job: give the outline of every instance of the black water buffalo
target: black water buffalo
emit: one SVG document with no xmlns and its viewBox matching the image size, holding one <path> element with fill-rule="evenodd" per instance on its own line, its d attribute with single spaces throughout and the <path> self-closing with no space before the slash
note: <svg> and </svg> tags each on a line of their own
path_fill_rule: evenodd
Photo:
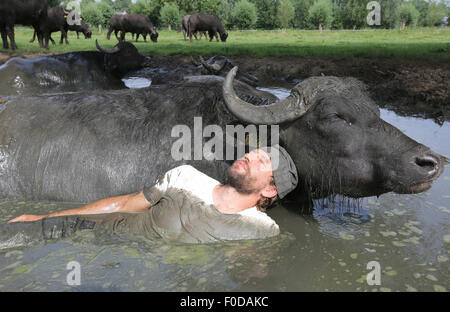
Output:
<svg viewBox="0 0 450 312">
<path fill-rule="evenodd" d="M 119 37 L 117 37 L 117 33 L 121 31 L 120 40 L 125 40 L 125 34 L 129 32 L 136 35 L 136 42 L 138 41 L 139 35 L 143 36 L 145 42 L 147 34 L 150 34 L 150 37 L 153 42 L 157 42 L 158 33 L 150 20 L 147 16 L 140 14 L 116 14 L 110 18 L 109 24 L 110 24 L 107 35 L 108 41 L 112 32 L 114 31 L 117 39 L 119 40 Z"/>
<path fill-rule="evenodd" d="M 67 21 L 67 17 L 70 12 L 60 7 L 56 7 L 48 10 L 48 17 L 46 25 L 50 32 L 49 39 L 55 46 L 55 41 L 51 38 L 51 33 L 59 31 L 61 32 L 60 43 L 62 45 L 64 38 L 67 45 L 69 44 L 67 36 L 69 30 L 76 31 L 77 35 L 77 39 L 79 39 L 79 32 L 83 33 L 86 39 L 91 38 L 92 33 L 89 29 L 89 27 L 85 24 L 83 20 L 80 20 L 80 25 L 75 24 L 69 25 Z M 35 31 L 31 40 L 30 39 L 30 43 L 34 42 L 36 34 L 36 31 Z"/>
<path fill-rule="evenodd" d="M 51 33 L 60 31 L 61 33 L 60 44 L 62 44 L 64 39 L 67 45 L 69 43 L 67 37 L 68 26 L 67 19 L 68 11 L 61 7 L 55 7 L 48 10 L 47 19 L 45 25 L 49 32 L 49 39 L 54 45 L 55 43 L 51 37 Z M 33 37 L 30 41 L 30 43 L 34 42 L 37 33 L 38 32 L 34 31 Z"/>
<path fill-rule="evenodd" d="M 185 15 L 182 19 L 180 28 L 177 31 L 177 33 L 183 30 L 183 33 L 184 39 L 186 42 L 186 36 L 188 33 L 188 22 L 191 15 Z M 207 38 L 207 36 L 206 31 L 202 31 L 201 33 L 200 31 L 200 38 L 198 39 L 197 36 L 197 32 L 196 32 L 193 34 L 196 40 L 200 40 L 201 40 L 203 34 L 206 40 Z"/>
<path fill-rule="evenodd" d="M 445 158 L 433 152 L 427 147 L 413 140 L 391 125 L 380 119 L 379 109 L 367 95 L 361 82 L 351 78 L 323 77 L 309 78 L 297 85 L 287 99 L 264 106 L 255 106 L 243 100 L 254 98 L 247 85 L 233 79 L 238 69 L 234 68 L 225 79 L 217 76 L 201 76 L 178 83 L 152 86 L 143 89 L 6 97 L 0 111 L 0 198 L 11 198 L 87 202 L 114 195 L 133 192 L 153 183 L 168 170 L 184 162 L 223 182 L 224 172 L 232 161 L 211 160 L 211 151 L 203 149 L 203 156 L 194 161 L 194 150 L 186 149 L 182 157 L 174 152 L 174 143 L 184 136 L 204 148 L 210 140 L 211 134 L 194 133 L 196 129 L 204 129 L 209 125 L 217 125 L 225 133 L 226 125 L 266 124 L 279 126 L 279 141 L 290 153 L 298 168 L 300 183 L 294 194 L 298 204 L 305 208 L 311 208 L 312 199 L 337 194 L 353 197 L 377 195 L 387 192 L 412 193 L 425 191 L 442 172 Z M 226 135 L 215 133 L 217 137 L 225 140 Z"/>
<path fill-rule="evenodd" d="M 82 20 L 80 21 L 80 25 L 75 24 L 73 25 L 68 25 L 68 30 L 72 31 L 76 31 L 77 37 L 78 40 L 80 31 L 84 36 L 86 40 L 87 39 L 91 38 L 92 34 L 92 32 L 89 28 L 87 24 Z"/>
<path fill-rule="evenodd" d="M 212 57 L 205 61 L 201 55 L 198 60 L 192 59 L 192 63 L 180 64 L 176 64 L 176 66 L 168 66 L 160 65 L 151 69 L 146 69 L 144 74 L 142 71 L 140 74 L 144 77 L 152 80 L 152 84 L 163 84 L 183 81 L 186 76 L 215 75 L 225 77 L 229 70 L 234 67 L 233 63 L 226 57 L 221 55 L 217 55 Z M 249 85 L 255 88 L 258 84 L 258 78 L 248 73 L 243 72 L 239 70 L 236 76 L 236 79 Z"/>
<path fill-rule="evenodd" d="M 206 61 L 200 56 L 200 62 L 202 66 L 203 70 L 203 74 L 212 74 L 222 76 L 226 76 L 231 69 L 236 66 L 226 57 L 221 55 L 217 55 L 212 57 Z M 250 74 L 238 70 L 235 78 L 252 86 L 256 87 L 258 83 L 258 78 Z"/>
<path fill-rule="evenodd" d="M 217 33 L 219 34 L 222 42 L 226 42 L 228 35 L 224 28 L 220 19 L 216 15 L 210 14 L 205 14 L 197 13 L 191 15 L 188 20 L 188 32 L 191 42 L 192 40 L 192 35 L 197 32 L 207 31 L 210 38 L 210 42 L 215 36 L 217 41 L 219 41 Z"/>
<path fill-rule="evenodd" d="M 40 46 L 48 48 L 49 32 L 46 27 L 47 13 L 47 0 L 0 0 L 0 30 L 3 42 L 3 48 L 7 49 L 9 48 L 8 41 L 8 36 L 10 40 L 12 50 L 17 49 L 17 46 L 15 42 L 14 24 L 29 25 L 33 27 L 37 33 Z"/>
<path fill-rule="evenodd" d="M 150 65 L 150 58 L 141 55 L 131 43 L 125 42 L 120 42 L 112 49 L 106 50 L 97 45 L 99 52 L 93 51 L 82 51 L 50 56 L 27 59 L 17 57 L 11 59 L 0 67 L 0 95 L 25 94 L 36 94 L 52 92 L 60 92 L 105 89 L 113 89 L 126 88 L 121 79 L 128 72 Z"/>
</svg>

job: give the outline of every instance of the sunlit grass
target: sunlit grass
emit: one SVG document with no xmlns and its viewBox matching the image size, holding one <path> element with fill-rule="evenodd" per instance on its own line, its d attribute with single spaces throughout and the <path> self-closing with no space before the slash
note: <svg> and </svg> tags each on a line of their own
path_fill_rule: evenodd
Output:
<svg viewBox="0 0 450 312">
<path fill-rule="evenodd" d="M 160 30 L 158 43 L 149 42 L 144 43 L 141 37 L 138 43 L 134 43 L 142 53 L 153 55 L 171 55 L 175 54 L 194 55 L 212 55 L 216 54 L 231 55 L 248 55 L 257 57 L 266 56 L 315 56 L 367 58 L 371 57 L 386 58 L 411 59 L 450 60 L 450 28 L 445 29 L 437 28 L 418 28 L 403 31 L 395 30 L 352 30 L 326 31 L 321 32 L 314 30 L 280 30 L 264 31 L 260 30 L 240 31 L 230 31 L 228 39 L 226 43 L 205 40 L 189 42 L 184 40 L 182 34 L 174 31 Z M 23 27 L 16 27 L 16 41 L 19 49 L 15 51 L 0 49 L 1 53 L 24 54 L 47 54 L 86 50 L 96 50 L 95 39 L 105 48 L 113 47 L 117 42 L 113 34 L 110 42 L 106 38 L 105 28 L 100 34 L 95 28 L 92 39 L 85 40 L 83 34 L 77 41 L 75 32 L 69 32 L 70 45 L 58 45 L 60 33 L 54 33 L 52 37 L 58 43 L 47 50 L 40 49 L 37 42 L 32 44 L 28 42 L 33 33 L 31 28 Z M 129 33 L 126 38 L 131 39 Z"/>
</svg>

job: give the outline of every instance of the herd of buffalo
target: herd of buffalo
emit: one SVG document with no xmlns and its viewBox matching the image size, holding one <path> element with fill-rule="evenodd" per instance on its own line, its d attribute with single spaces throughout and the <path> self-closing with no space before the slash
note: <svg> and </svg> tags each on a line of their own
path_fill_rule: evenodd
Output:
<svg viewBox="0 0 450 312">
<path fill-rule="evenodd" d="M 9 38 L 12 50 L 17 49 L 15 41 L 14 26 L 16 24 L 32 26 L 34 29 L 32 43 L 37 35 L 41 49 L 43 47 L 48 48 L 48 42 L 56 43 L 51 37 L 51 33 L 60 31 L 61 35 L 60 44 L 64 40 L 68 45 L 67 32 L 70 30 L 76 31 L 78 39 L 80 32 L 84 34 L 85 38 L 90 38 L 92 33 L 81 16 L 78 21 L 71 21 L 70 12 L 61 7 L 56 7 L 48 9 L 47 0 L 2 0 L 0 3 L 0 28 L 3 44 L 3 48 L 9 49 L 8 38 Z M 117 13 L 110 18 L 107 38 L 109 41 L 112 31 L 118 40 L 124 40 L 127 32 L 136 37 L 136 43 L 141 34 L 146 42 L 147 35 L 149 35 L 152 41 L 157 42 L 158 33 L 152 22 L 147 16 L 140 14 L 123 14 Z M 197 32 L 206 36 L 207 32 L 211 42 L 215 36 L 218 42 L 220 37 L 221 41 L 225 42 L 228 36 L 223 26 L 221 21 L 216 15 L 196 13 L 197 14 L 187 15 L 183 17 L 179 31 L 182 29 L 186 41 L 186 33 L 192 41 L 192 34 L 197 40 Z M 120 37 L 117 35 L 120 31 Z"/>
<path fill-rule="evenodd" d="M 224 129 L 228 125 L 279 125 L 279 142 L 290 154 L 298 167 L 299 185 L 287 200 L 307 211 L 311 211 L 313 199 L 336 195 L 358 198 L 390 192 L 415 193 L 427 190 L 443 171 L 448 159 L 414 140 L 380 118 L 380 110 L 368 93 L 364 84 L 355 78 L 324 76 L 307 78 L 293 88 L 289 97 L 281 101 L 270 93 L 257 89 L 258 79 L 251 74 L 240 71 L 225 57 L 219 56 L 172 70 L 154 68 L 150 58 L 139 53 L 132 43 L 121 40 L 114 48 L 107 50 L 97 44 L 98 51 L 81 51 L 32 59 L 12 58 L 0 68 L 0 199 L 46 200 L 87 202 L 119 194 L 131 193 L 153 183 L 164 173 L 177 165 L 190 164 L 221 182 L 230 162 L 215 160 L 173 160 L 171 148 L 177 139 L 171 135 L 174 125 L 186 125 L 193 130 L 194 117 L 202 117 L 203 125 L 218 125 Z M 13 25 L 19 23 L 33 26 L 40 41 L 49 39 L 51 31 L 60 30 L 66 40 L 67 26 L 49 22 L 52 16 L 67 14 L 57 9 L 47 10 L 43 0 L 16 1 L 0 1 L 0 25 L 4 47 L 8 46 L 6 35 L 15 49 Z M 156 40 L 158 35 L 149 19 L 128 15 L 114 15 L 108 33 L 129 32 Z M 224 42 L 228 35 L 219 20 L 204 19 L 202 14 L 194 14 L 183 20 L 182 28 L 190 36 L 207 31 L 211 41 L 218 34 Z M 140 89 L 127 89 L 121 79 L 135 70 L 146 70 L 152 81 L 151 86 Z M 80 31 L 89 36 L 88 28 L 82 25 Z M 26 8 L 19 6 L 26 2 L 30 5 Z"/>
</svg>

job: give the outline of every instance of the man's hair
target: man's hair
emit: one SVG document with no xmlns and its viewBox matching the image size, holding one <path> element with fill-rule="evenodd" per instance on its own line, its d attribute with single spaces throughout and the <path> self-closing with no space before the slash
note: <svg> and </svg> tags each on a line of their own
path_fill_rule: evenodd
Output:
<svg viewBox="0 0 450 312">
<path fill-rule="evenodd" d="M 258 211 L 260 211 L 264 212 L 268 209 L 275 203 L 278 198 L 278 195 L 275 196 L 271 198 L 266 197 L 262 197 L 257 203 L 256 205 L 255 205 Z M 275 186 L 275 185 L 273 177 L 272 177 L 269 183 L 269 185 L 276 187 Z"/>
</svg>

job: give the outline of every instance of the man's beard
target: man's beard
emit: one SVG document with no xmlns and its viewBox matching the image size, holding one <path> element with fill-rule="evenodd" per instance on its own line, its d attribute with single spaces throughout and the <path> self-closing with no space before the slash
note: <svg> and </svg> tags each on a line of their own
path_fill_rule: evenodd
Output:
<svg viewBox="0 0 450 312">
<path fill-rule="evenodd" d="M 231 167 L 227 169 L 226 176 L 226 184 L 231 186 L 236 189 L 237 192 L 243 194 L 247 195 L 255 193 L 260 191 L 253 186 L 254 179 L 248 174 L 250 173 L 242 174 L 237 173 L 231 169 L 233 168 Z"/>
</svg>

